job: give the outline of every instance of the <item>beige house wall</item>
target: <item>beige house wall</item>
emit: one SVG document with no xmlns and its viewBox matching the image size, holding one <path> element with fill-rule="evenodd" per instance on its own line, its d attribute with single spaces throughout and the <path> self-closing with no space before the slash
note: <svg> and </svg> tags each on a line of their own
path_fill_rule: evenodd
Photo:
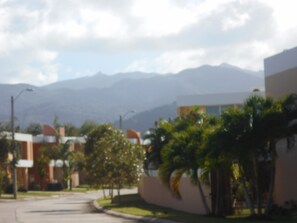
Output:
<svg viewBox="0 0 297 223">
<path fill-rule="evenodd" d="M 265 80 L 266 95 L 270 96 L 276 99 L 277 99 L 285 95 L 292 93 L 297 93 L 297 67 L 292 69 L 285 71 L 269 76 L 266 77 Z"/>
<path fill-rule="evenodd" d="M 180 184 L 180 190 L 182 199 L 176 199 L 169 190 L 168 188 L 163 185 L 157 177 L 147 176 L 142 176 L 141 181 L 139 187 L 139 193 L 142 198 L 147 202 L 153 204 L 178 210 L 191 213 L 200 214 L 206 214 L 198 191 L 198 187 L 193 185 L 188 177 L 182 177 Z M 209 207 L 211 203 L 210 198 L 210 187 L 204 185 L 203 187 Z"/>
<path fill-rule="evenodd" d="M 293 48 L 293 49 L 285 51 L 281 53 L 265 59 L 264 61 L 265 71 L 265 81 L 266 95 L 278 99 L 286 95 L 293 93 L 297 93 L 297 48 Z M 276 173 L 275 177 L 274 200 L 275 203 L 282 206 L 284 205 L 286 201 L 297 200 L 297 176 L 296 172 L 297 168 L 297 145 L 291 151 L 287 151 L 287 146 L 286 139 L 282 139 L 277 145 L 278 157 L 276 161 Z M 297 144 L 297 136 L 294 138 Z"/>
</svg>

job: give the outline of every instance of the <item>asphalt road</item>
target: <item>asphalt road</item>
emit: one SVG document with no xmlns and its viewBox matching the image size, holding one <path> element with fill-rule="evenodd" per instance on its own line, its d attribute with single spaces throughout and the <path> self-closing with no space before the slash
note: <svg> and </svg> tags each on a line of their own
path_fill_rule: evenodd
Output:
<svg viewBox="0 0 297 223">
<path fill-rule="evenodd" d="M 34 199 L 15 201 L 0 201 L 0 223 L 59 223 L 57 222 L 66 223 L 94 223 L 92 222 L 101 223 L 136 223 L 140 221 L 130 220 L 111 216 L 96 210 L 91 203 L 95 199 L 102 195 L 96 191 L 91 193 L 79 194 L 73 194 L 59 197 L 44 199 Z M 124 193 L 129 193 L 129 191 L 125 191 Z"/>
</svg>

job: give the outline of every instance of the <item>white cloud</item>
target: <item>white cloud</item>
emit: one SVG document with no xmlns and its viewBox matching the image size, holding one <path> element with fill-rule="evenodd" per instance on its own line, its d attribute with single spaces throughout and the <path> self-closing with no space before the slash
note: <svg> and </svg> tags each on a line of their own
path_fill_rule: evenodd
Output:
<svg viewBox="0 0 297 223">
<path fill-rule="evenodd" d="M 51 64 L 47 64 L 38 68 L 38 69 L 28 66 L 23 67 L 22 70 L 20 70 L 17 83 L 18 82 L 26 83 L 28 82 L 37 85 L 49 83 L 57 81 L 58 77 L 57 70 L 57 65 Z"/>
<path fill-rule="evenodd" d="M 273 16 L 277 23 L 277 27 L 274 27 L 280 31 L 284 31 L 289 30 L 296 27 L 297 16 L 296 11 L 297 3 L 296 1 L 286 0 L 278 1 L 280 0 L 258 0 L 262 2 L 263 2 L 269 6 L 273 9 Z"/>
<path fill-rule="evenodd" d="M 100 38 L 118 38 L 127 37 L 128 33 L 126 24 L 118 17 L 108 12 L 101 11 L 88 9 L 83 11 L 82 12 L 82 18 L 85 22 L 85 26 L 86 25 L 90 27 L 91 34 L 95 35 L 95 37 Z"/>
<path fill-rule="evenodd" d="M 194 12 L 186 8 L 177 7 L 168 0 L 152 1 L 145 1 L 137 0 L 132 8 L 132 15 L 141 21 L 141 25 L 137 31 L 137 36 L 161 36 L 179 33 L 183 28 L 197 21 L 196 20 Z"/>
<path fill-rule="evenodd" d="M 257 70 L 262 68 L 263 58 L 291 47 L 297 46 L 297 15 L 295 11 L 296 2 L 289 0 L 187 0 L 183 1 L 175 0 L 120 0 L 83 0 L 42 0 L 12 1 L 0 0 L 0 74 L 9 74 L 8 78 L 1 75 L 0 82 L 26 82 L 41 85 L 58 80 L 61 71 L 71 68 L 74 76 L 82 75 L 90 69 L 82 56 L 81 61 L 81 70 L 75 71 L 71 64 L 62 64 L 59 56 L 63 53 L 67 54 L 84 52 L 94 56 L 98 55 L 102 58 L 106 54 L 115 54 L 114 61 L 109 62 L 114 66 L 113 70 L 118 70 L 123 67 L 130 71 L 139 70 L 167 73 L 204 64 L 218 64 L 224 62 Z M 111 72 L 104 69 L 105 63 L 98 60 L 99 69 L 107 73 Z M 127 54 L 132 55 L 130 61 L 126 60 Z M 125 60 L 126 65 L 121 61 Z"/>
<path fill-rule="evenodd" d="M 269 45 L 269 43 L 255 41 L 255 42 L 237 44 L 232 47 L 228 46 L 224 46 L 204 49 L 196 49 L 184 51 L 167 52 L 162 54 L 156 58 L 142 58 L 142 59 L 133 61 L 124 71 L 133 71 L 137 70 L 145 72 L 158 72 L 166 74 L 167 73 L 176 73 L 184 69 L 198 67 L 206 64 L 213 65 L 218 65 L 223 63 L 228 63 L 239 67 L 256 71 L 263 70 L 263 58 L 273 54 L 274 52 Z"/>
<path fill-rule="evenodd" d="M 236 28 L 244 26 L 246 23 L 250 18 L 249 14 L 245 13 L 243 14 L 235 13 L 231 19 L 231 17 L 223 19 L 222 24 L 222 29 L 225 31 L 229 31 Z"/>
<path fill-rule="evenodd" d="M 7 56 L 0 58 L 0 68 L 1 66 L 0 74 L 0 82 L 8 83 L 12 84 L 21 83 L 29 83 L 35 85 L 43 85 L 54 82 L 58 80 L 58 66 L 55 62 L 55 58 L 57 57 L 57 53 L 52 51 L 44 50 L 38 50 L 30 51 L 26 49 L 12 52 Z"/>
<path fill-rule="evenodd" d="M 189 68 L 196 67 L 199 62 L 204 55 L 204 50 L 199 49 L 197 50 L 191 50 L 179 52 L 167 52 L 160 55 L 159 57 L 151 59 L 145 59 L 145 58 L 138 60 L 133 61 L 125 70 L 126 71 L 133 71 L 137 70 L 147 72 L 171 73 L 175 73 L 184 69 Z"/>
</svg>

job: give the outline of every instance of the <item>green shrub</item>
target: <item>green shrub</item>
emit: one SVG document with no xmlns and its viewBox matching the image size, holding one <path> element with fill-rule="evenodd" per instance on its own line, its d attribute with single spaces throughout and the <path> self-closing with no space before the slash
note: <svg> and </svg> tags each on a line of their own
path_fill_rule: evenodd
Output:
<svg viewBox="0 0 297 223">
<path fill-rule="evenodd" d="M 48 183 L 47 186 L 47 190 L 50 191 L 61 191 L 62 189 L 62 184 L 58 182 L 59 183 Z"/>
<path fill-rule="evenodd" d="M 5 190 L 4 190 L 6 194 L 13 194 L 13 184 L 8 184 L 5 188 Z"/>
<path fill-rule="evenodd" d="M 4 174 L 1 170 L 0 173 L 0 197 L 2 193 L 6 191 L 5 190 L 9 184 L 9 180 L 6 174 Z"/>
<path fill-rule="evenodd" d="M 35 182 L 31 182 L 29 186 L 29 190 L 32 191 L 40 191 L 41 189 L 41 187 L 39 183 Z"/>
</svg>

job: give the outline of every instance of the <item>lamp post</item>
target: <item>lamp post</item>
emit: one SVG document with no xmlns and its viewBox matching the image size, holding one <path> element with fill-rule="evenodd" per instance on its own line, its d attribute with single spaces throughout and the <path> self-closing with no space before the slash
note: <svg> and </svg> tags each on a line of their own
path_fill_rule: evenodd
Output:
<svg viewBox="0 0 297 223">
<path fill-rule="evenodd" d="M 12 96 L 11 97 L 11 123 L 12 139 L 12 143 L 13 161 L 13 191 L 14 199 L 17 199 L 17 170 L 16 166 L 17 162 L 16 163 L 17 155 L 15 144 L 15 136 L 14 119 L 14 103 L 21 94 L 26 91 L 32 91 L 34 90 L 30 88 L 26 88 L 19 92 L 19 93 L 16 97 Z"/>
<path fill-rule="evenodd" d="M 127 115 L 131 113 L 135 113 L 137 111 L 133 110 L 131 110 L 127 112 L 123 115 L 120 115 L 119 118 L 119 125 L 121 131 L 122 129 L 122 123 L 124 119 Z"/>
</svg>

